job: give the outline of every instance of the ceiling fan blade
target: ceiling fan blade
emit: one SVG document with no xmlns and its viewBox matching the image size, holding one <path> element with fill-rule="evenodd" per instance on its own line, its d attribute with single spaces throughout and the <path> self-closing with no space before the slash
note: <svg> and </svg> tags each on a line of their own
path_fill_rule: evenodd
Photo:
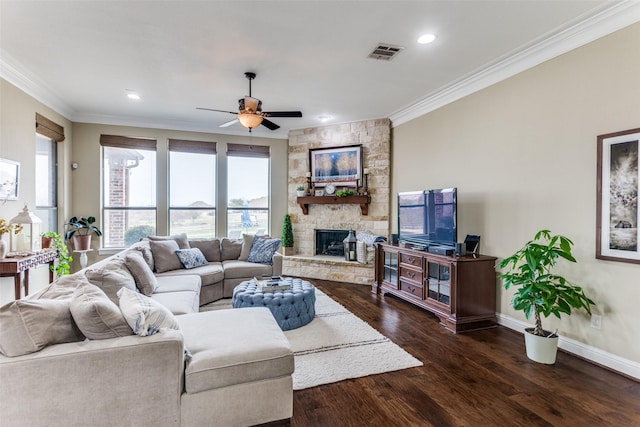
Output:
<svg viewBox="0 0 640 427">
<path fill-rule="evenodd" d="M 233 120 L 220 124 L 219 127 L 227 127 L 232 125 L 239 121 L 237 120 L 239 119 L 233 119 Z"/>
<path fill-rule="evenodd" d="M 274 112 L 263 112 L 263 115 L 267 117 L 302 117 L 302 113 L 299 111 L 276 111 Z"/>
<path fill-rule="evenodd" d="M 212 109 L 210 108 L 196 107 L 196 109 L 203 110 L 218 112 L 228 113 L 236 115 L 239 113 L 225 110 Z"/>
<path fill-rule="evenodd" d="M 263 125 L 272 131 L 280 128 L 280 126 L 264 118 L 263 119 L 261 123 Z"/>
</svg>

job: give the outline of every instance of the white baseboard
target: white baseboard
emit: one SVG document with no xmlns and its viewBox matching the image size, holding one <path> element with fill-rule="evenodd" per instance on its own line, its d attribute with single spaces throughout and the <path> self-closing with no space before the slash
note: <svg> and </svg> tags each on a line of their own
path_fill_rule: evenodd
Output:
<svg viewBox="0 0 640 427">
<path fill-rule="evenodd" d="M 559 338 L 559 347 L 567 352 L 606 367 L 620 373 L 640 380 L 640 363 L 635 362 L 604 351 L 569 338 L 563 337 L 562 334 Z M 523 333 L 525 328 L 534 326 L 522 321 L 503 314 L 497 313 L 496 316 L 499 324 L 515 331 Z"/>
</svg>

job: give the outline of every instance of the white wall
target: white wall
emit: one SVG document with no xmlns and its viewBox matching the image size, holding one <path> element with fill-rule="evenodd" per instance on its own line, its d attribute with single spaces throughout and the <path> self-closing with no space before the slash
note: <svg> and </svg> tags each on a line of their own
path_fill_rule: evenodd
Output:
<svg viewBox="0 0 640 427">
<path fill-rule="evenodd" d="M 640 24 L 635 24 L 412 121 L 394 128 L 393 137 L 392 192 L 452 186 L 458 187 L 459 209 L 458 213 L 459 241 L 467 234 L 481 234 L 481 251 L 501 258 L 511 254 L 543 227 L 567 236 L 574 240 L 577 265 L 563 265 L 559 270 L 574 281 L 584 286 L 588 294 L 597 304 L 595 311 L 603 316 L 602 330 L 590 329 L 588 317 L 582 313 L 563 318 L 561 322 L 554 318 L 542 322 L 549 329 L 558 328 L 563 336 L 630 360 L 640 363 L 640 309 L 640 265 L 595 260 L 596 190 L 596 135 L 640 127 Z M 499 290 L 497 305 L 499 313 L 523 320 L 524 316 L 510 307 L 511 292 Z M 391 219 L 397 215 L 397 206 L 393 203 Z"/>
</svg>

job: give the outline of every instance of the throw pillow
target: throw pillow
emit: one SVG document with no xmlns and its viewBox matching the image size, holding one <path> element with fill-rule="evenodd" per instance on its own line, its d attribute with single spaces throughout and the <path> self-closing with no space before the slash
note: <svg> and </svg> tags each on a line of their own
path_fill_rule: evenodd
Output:
<svg viewBox="0 0 640 427">
<path fill-rule="evenodd" d="M 176 241 L 172 240 L 167 240 L 155 241 L 151 240 L 150 245 L 154 260 L 155 270 L 159 273 L 167 271 L 181 269 L 183 268 L 182 264 L 176 254 L 176 252 L 180 249 Z"/>
<path fill-rule="evenodd" d="M 208 262 L 221 262 L 221 249 L 220 239 L 214 238 L 212 239 L 204 239 L 190 240 L 189 243 L 191 248 L 197 248 L 201 250 Z"/>
<path fill-rule="evenodd" d="M 184 233 L 168 236 L 150 236 L 147 238 L 151 241 L 155 241 L 174 240 L 178 245 L 180 249 L 186 249 L 190 248 L 187 235 Z"/>
<path fill-rule="evenodd" d="M 254 241 L 254 240 L 259 237 L 251 234 L 244 234 L 244 232 L 242 236 L 243 238 L 243 242 L 241 252 L 238 258 L 238 260 L 243 261 L 247 261 L 248 257 Z"/>
<path fill-rule="evenodd" d="M 280 239 L 273 239 L 262 238 L 258 239 L 255 239 L 248 257 L 247 261 L 257 263 L 267 264 L 271 265 L 273 256 L 278 249 L 281 243 Z"/>
<path fill-rule="evenodd" d="M 174 316 L 166 307 L 146 296 L 123 287 L 118 293 L 120 310 L 129 325 L 138 336 L 146 336 L 155 334 L 162 329 L 171 329 L 180 330 L 179 326 Z"/>
<path fill-rule="evenodd" d="M 176 254 L 185 269 L 190 269 L 209 264 L 202 252 L 197 248 L 189 248 L 191 249 L 177 250 Z"/>
<path fill-rule="evenodd" d="M 38 351 L 49 345 L 78 341 L 84 338 L 74 322 L 70 312 L 70 306 L 71 298 L 66 299 L 20 299 L 0 307 L 0 353 L 8 357 L 20 356 Z"/>
<path fill-rule="evenodd" d="M 237 260 L 241 253 L 243 241 L 226 238 L 222 238 L 221 245 L 221 261 L 230 260 Z"/>
<path fill-rule="evenodd" d="M 117 291 L 123 286 L 134 291 L 137 291 L 135 280 L 121 258 L 114 258 L 106 263 L 96 267 L 85 270 L 85 276 L 91 283 L 102 289 L 105 293 L 114 303 L 118 303 Z"/>
<path fill-rule="evenodd" d="M 155 276 L 145 261 L 141 252 L 133 250 L 126 253 L 124 258 L 125 264 L 131 273 L 135 281 L 137 287 L 139 291 L 148 296 L 154 293 L 158 284 Z"/>
<path fill-rule="evenodd" d="M 135 249 L 141 253 L 145 261 L 149 267 L 153 272 L 154 268 L 154 262 L 152 252 L 151 252 L 149 240 L 142 240 L 144 241 L 137 242 L 130 246 L 130 249 Z"/>
<path fill-rule="evenodd" d="M 108 298 L 106 294 L 99 288 L 87 281 L 77 288 L 70 303 L 70 310 L 74 320 L 81 332 L 89 339 L 96 340 L 113 338 L 131 335 L 132 331 L 121 312 L 118 306 Z"/>
</svg>

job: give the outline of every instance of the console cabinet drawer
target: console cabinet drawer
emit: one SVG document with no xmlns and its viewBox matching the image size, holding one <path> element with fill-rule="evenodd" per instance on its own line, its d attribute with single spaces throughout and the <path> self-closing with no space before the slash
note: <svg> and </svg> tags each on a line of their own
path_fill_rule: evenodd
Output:
<svg viewBox="0 0 640 427">
<path fill-rule="evenodd" d="M 400 263 L 403 264 L 407 264 L 421 269 L 422 267 L 422 262 L 423 258 L 418 256 L 413 255 L 411 254 L 401 253 L 400 256 Z"/>
<path fill-rule="evenodd" d="M 414 297 L 421 299 L 424 299 L 423 292 L 423 287 L 410 282 L 405 281 L 401 279 L 400 284 L 400 290 L 409 294 Z"/>
<path fill-rule="evenodd" d="M 405 267 L 401 267 L 400 270 L 400 275 L 401 279 L 409 279 L 409 280 L 417 282 L 419 285 L 422 281 L 422 270 L 418 270 L 410 269 Z"/>
</svg>

